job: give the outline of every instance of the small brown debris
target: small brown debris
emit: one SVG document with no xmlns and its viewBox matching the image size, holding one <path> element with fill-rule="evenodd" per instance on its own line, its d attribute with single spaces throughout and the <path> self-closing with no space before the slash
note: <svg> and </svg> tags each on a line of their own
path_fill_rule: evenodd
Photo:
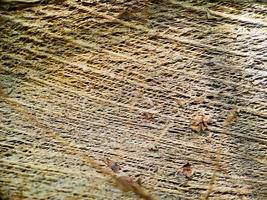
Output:
<svg viewBox="0 0 267 200">
<path fill-rule="evenodd" d="M 151 151 L 157 152 L 159 150 L 157 145 L 153 144 L 151 144 L 148 146 L 148 150 Z"/>
<path fill-rule="evenodd" d="M 154 116 L 155 117 L 153 113 L 145 112 L 143 114 L 142 112 L 143 119 L 150 121 L 154 120 Z"/>
<path fill-rule="evenodd" d="M 140 176 L 137 180 L 138 185 L 140 185 L 141 187 L 142 183 L 142 178 Z"/>
<path fill-rule="evenodd" d="M 105 162 L 105 163 L 112 171 L 116 173 L 121 170 L 121 167 L 118 163 L 111 160 L 107 158 L 104 162 Z"/>
<path fill-rule="evenodd" d="M 231 110 L 230 111 L 227 116 L 224 122 L 225 126 L 227 126 L 231 124 L 237 120 L 237 118 L 238 110 L 235 108 Z"/>
<path fill-rule="evenodd" d="M 176 101 L 177 105 L 178 105 L 182 108 L 184 108 L 186 105 L 186 101 L 181 99 L 177 99 Z"/>
<path fill-rule="evenodd" d="M 194 174 L 193 168 L 192 170 L 192 165 L 190 163 L 186 163 L 188 164 L 183 165 L 181 169 L 181 173 L 187 177 L 189 178 L 193 176 L 192 175 Z"/>
<path fill-rule="evenodd" d="M 208 128 L 208 124 L 212 123 L 211 122 L 211 118 L 209 116 L 203 115 L 205 114 L 198 112 L 200 113 L 197 113 L 195 117 L 193 119 L 190 124 L 190 128 L 195 131 L 197 132 L 201 132 L 207 130 Z"/>
</svg>

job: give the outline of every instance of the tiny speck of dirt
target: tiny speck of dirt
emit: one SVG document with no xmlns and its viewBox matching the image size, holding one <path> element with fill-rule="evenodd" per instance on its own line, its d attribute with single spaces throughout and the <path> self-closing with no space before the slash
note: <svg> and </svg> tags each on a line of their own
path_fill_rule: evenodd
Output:
<svg viewBox="0 0 267 200">
<path fill-rule="evenodd" d="M 187 163 L 181 167 L 181 173 L 187 177 L 188 178 L 192 177 L 193 173 L 194 175 L 194 170 L 192 169 L 192 165 L 189 163 Z"/>
<path fill-rule="evenodd" d="M 154 144 L 150 144 L 148 147 L 149 152 L 150 151 L 157 152 L 159 150 L 158 146 Z"/>
<path fill-rule="evenodd" d="M 153 113 L 145 112 L 143 114 L 142 112 L 143 119 L 148 120 L 146 121 L 150 121 L 154 120 L 155 117 Z"/>
<path fill-rule="evenodd" d="M 107 159 L 104 161 L 107 166 L 114 172 L 116 173 L 120 171 L 122 169 L 120 165 L 116 162 L 113 161 L 109 159 Z"/>
</svg>

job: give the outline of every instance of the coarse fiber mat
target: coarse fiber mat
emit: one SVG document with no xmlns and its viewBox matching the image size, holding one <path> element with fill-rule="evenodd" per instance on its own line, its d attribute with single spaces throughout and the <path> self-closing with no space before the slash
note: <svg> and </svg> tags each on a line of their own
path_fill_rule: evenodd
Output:
<svg viewBox="0 0 267 200">
<path fill-rule="evenodd" d="M 140 199 L 150 199 L 177 200 L 181 199 L 244 200 L 267 200 L 267 94 L 266 84 L 267 80 L 267 5 L 263 3 L 247 3 L 240 1 L 211 1 L 189 0 L 185 1 L 169 0 L 162 1 L 92 0 L 69 0 L 47 4 L 6 7 L 0 11 L 0 46 L 1 50 L 0 79 L 0 191 L 1 199 Z"/>
</svg>

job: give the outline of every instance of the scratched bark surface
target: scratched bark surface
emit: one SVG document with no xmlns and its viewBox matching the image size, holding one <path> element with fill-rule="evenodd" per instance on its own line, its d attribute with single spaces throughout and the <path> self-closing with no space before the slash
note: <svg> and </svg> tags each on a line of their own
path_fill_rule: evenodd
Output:
<svg viewBox="0 0 267 200">
<path fill-rule="evenodd" d="M 266 69 L 267 53 L 267 4 L 260 4 L 220 2 L 207 3 L 193 0 L 189 1 L 166 0 L 162 3 L 138 1 L 115 1 L 73 0 L 59 4 L 41 5 L 17 10 L 1 11 L 0 38 L 1 57 L 0 78 L 1 93 L 0 108 L 0 146 L 1 150 L 0 167 L 0 191 L 3 199 L 138 199 L 134 192 L 123 192 L 111 181 L 113 172 L 102 162 L 107 158 L 118 162 L 122 169 L 117 174 L 129 176 L 136 180 L 141 177 L 142 187 L 161 199 L 208 199 L 267 199 L 267 181 L 267 145 L 266 124 L 267 112 L 266 91 L 267 75 Z M 198 112 L 210 117 L 211 121 L 207 130 L 200 132 L 193 131 L 190 127 L 191 121 Z M 194 173 L 189 179 L 179 170 L 189 162 Z M 237 112 L 229 125 L 225 127 L 225 120 L 233 111 Z M 100 165 L 110 173 L 98 171 Z M 89 158 L 98 164 L 90 164 Z"/>
</svg>

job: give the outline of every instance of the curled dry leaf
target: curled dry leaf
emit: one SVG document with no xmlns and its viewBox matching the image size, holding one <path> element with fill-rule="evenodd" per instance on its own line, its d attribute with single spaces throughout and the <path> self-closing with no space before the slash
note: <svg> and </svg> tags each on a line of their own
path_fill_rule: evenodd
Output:
<svg viewBox="0 0 267 200">
<path fill-rule="evenodd" d="M 193 130 L 197 132 L 201 132 L 207 130 L 208 128 L 208 124 L 212 123 L 211 122 L 211 118 L 210 117 L 205 115 L 202 113 L 197 113 L 195 117 L 193 119 L 190 124 L 190 128 Z"/>
<path fill-rule="evenodd" d="M 116 162 L 113 161 L 109 159 L 107 159 L 104 161 L 107 166 L 114 172 L 116 173 L 121 170 L 121 166 Z"/>
<path fill-rule="evenodd" d="M 192 166 L 190 163 L 186 163 L 188 164 L 183 165 L 181 169 L 181 173 L 187 177 L 189 178 L 192 177 L 193 173 L 194 175 L 194 169 L 193 171 Z"/>
<path fill-rule="evenodd" d="M 143 119 L 148 120 L 149 121 L 154 120 L 154 114 L 153 113 L 145 112 L 143 114 L 142 112 Z"/>
</svg>

